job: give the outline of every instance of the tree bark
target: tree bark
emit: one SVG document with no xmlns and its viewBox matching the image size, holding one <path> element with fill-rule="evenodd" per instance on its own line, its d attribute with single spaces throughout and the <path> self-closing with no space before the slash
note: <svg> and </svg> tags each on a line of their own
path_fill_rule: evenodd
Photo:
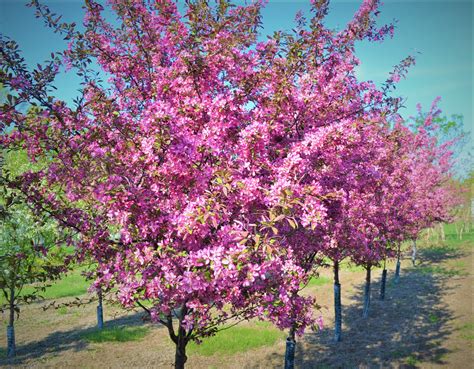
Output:
<svg viewBox="0 0 474 369">
<path fill-rule="evenodd" d="M 416 238 L 411 241 L 413 242 L 412 247 L 412 263 L 414 267 L 416 266 L 417 250 Z"/>
<path fill-rule="evenodd" d="M 366 268 L 366 281 L 364 293 L 364 302 L 363 315 L 362 313 L 363 318 L 367 318 L 369 314 L 370 302 L 371 281 L 371 266 L 369 263 Z"/>
<path fill-rule="evenodd" d="M 334 340 L 339 343 L 342 339 L 342 315 L 341 292 L 341 286 L 339 282 L 339 261 L 334 261 L 334 298 L 335 320 L 335 325 Z"/>
<path fill-rule="evenodd" d="M 380 300 L 384 300 L 385 299 L 386 281 L 387 274 L 387 270 L 384 268 L 382 272 L 381 286 L 380 289 Z"/>
<path fill-rule="evenodd" d="M 171 316 L 168 317 L 168 322 L 170 325 L 169 329 L 170 331 L 170 335 L 176 346 L 175 357 L 175 369 L 184 369 L 187 361 L 186 350 L 187 343 L 189 342 L 189 336 L 186 331 L 182 325 L 182 323 L 187 313 L 187 308 L 185 304 L 183 304 L 178 315 L 178 331 L 175 335 L 172 323 Z"/>
<path fill-rule="evenodd" d="M 296 347 L 295 330 L 295 326 L 293 325 L 289 332 L 289 335 L 286 340 L 285 364 L 284 368 L 287 369 L 294 369 L 295 351 Z"/>
<path fill-rule="evenodd" d="M 16 347 L 14 327 L 15 313 L 15 292 L 14 287 L 10 288 L 9 315 L 9 323 L 7 327 L 7 357 L 11 358 L 16 356 Z"/>
<path fill-rule="evenodd" d="M 186 351 L 186 342 L 182 342 L 184 341 L 178 339 L 178 342 L 176 343 L 175 362 L 175 369 L 183 369 L 185 368 L 185 364 L 187 360 Z"/>
<path fill-rule="evenodd" d="M 400 265 L 401 267 L 400 259 L 400 255 L 397 256 L 397 261 L 395 275 L 395 283 L 399 283 L 400 275 Z"/>
<path fill-rule="evenodd" d="M 104 325 L 103 318 L 103 312 L 102 295 L 102 291 L 100 288 L 98 291 L 98 297 L 97 316 L 97 325 L 99 330 L 102 330 Z"/>
</svg>

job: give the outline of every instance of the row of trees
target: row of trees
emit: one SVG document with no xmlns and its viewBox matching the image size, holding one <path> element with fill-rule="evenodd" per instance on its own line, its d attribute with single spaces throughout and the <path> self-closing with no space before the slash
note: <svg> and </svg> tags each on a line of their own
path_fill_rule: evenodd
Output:
<svg viewBox="0 0 474 369">
<path fill-rule="evenodd" d="M 325 257 L 330 259 L 334 268 L 336 340 L 341 340 L 341 318 L 339 265 L 346 257 L 367 269 L 365 316 L 369 312 L 370 268 L 400 254 L 400 241 L 416 238 L 421 229 L 437 221 L 448 220 L 450 206 L 457 201 L 449 187 L 450 141 L 438 146 L 433 121 L 438 114 L 435 103 L 428 114 L 408 125 L 398 114 L 401 99 L 391 96 L 396 84 L 414 61 L 410 56 L 398 64 L 382 88 L 356 78 L 354 45 L 359 40 L 379 41 L 394 31 L 390 24 L 377 29 L 374 18 L 378 11 L 378 1 L 366 0 L 344 30 L 336 32 L 323 25 L 329 2 L 312 0 L 311 20 L 298 13 L 296 29 L 289 33 L 278 32 L 261 43 L 257 39 L 263 1 L 237 7 L 224 0 L 211 7 L 205 0 L 187 1 L 185 13 L 181 16 L 174 1 L 153 2 L 122 0 L 109 1 L 119 21 L 108 23 L 100 4 L 90 0 L 85 3 L 84 31 L 73 24 L 64 23 L 45 6 L 35 0 L 31 2 L 38 16 L 69 42 L 68 48 L 32 71 L 28 69 L 14 41 L 1 36 L 1 82 L 10 91 L 0 113 L 2 147 L 9 150 L 26 149 L 31 161 L 47 163 L 5 180 L 10 190 L 20 192 L 34 208 L 78 236 L 76 259 L 97 263 L 95 287 L 118 291 L 116 297 L 125 307 L 142 306 L 154 321 L 164 325 L 176 347 L 175 368 L 185 368 L 187 343 L 215 334 L 224 325 L 251 318 L 268 319 L 289 332 L 288 347 L 294 353 L 295 336 L 313 323 L 314 298 L 299 293 Z M 81 94 L 72 107 L 53 95 L 52 83 L 64 64 L 84 79 Z M 107 84 L 99 77 L 108 76 Z"/>
</svg>

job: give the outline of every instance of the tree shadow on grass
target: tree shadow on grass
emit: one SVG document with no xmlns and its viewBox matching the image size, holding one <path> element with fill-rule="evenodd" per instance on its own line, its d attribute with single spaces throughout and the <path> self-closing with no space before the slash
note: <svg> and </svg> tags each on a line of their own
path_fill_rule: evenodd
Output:
<svg viewBox="0 0 474 369">
<path fill-rule="evenodd" d="M 57 356 L 62 352 L 70 350 L 76 352 L 87 349 L 90 344 L 83 336 L 97 331 L 97 326 L 87 327 L 88 328 L 79 327 L 74 329 L 63 331 L 56 331 L 50 334 L 42 340 L 34 341 L 21 345 L 17 345 L 17 357 L 10 359 L 3 357 L 0 361 L 0 367 L 5 365 L 8 367 L 15 365 L 21 365 L 32 359 L 41 359 L 46 356 Z M 143 326 L 143 312 L 135 313 L 105 321 L 104 328 L 127 327 L 132 327 Z"/>
<path fill-rule="evenodd" d="M 354 303 L 343 308 L 343 341 L 338 343 L 333 342 L 332 326 L 317 334 L 309 334 L 305 336 L 298 353 L 297 367 L 302 368 L 383 368 L 416 367 L 418 362 L 427 362 L 443 364 L 443 357 L 450 352 L 440 344 L 453 332 L 448 323 L 454 318 L 447 306 L 440 299 L 447 292 L 444 282 L 447 277 L 443 275 L 422 274 L 415 270 L 409 269 L 402 274 L 399 284 L 388 282 L 385 302 L 378 299 L 380 283 L 373 283 L 371 311 L 368 319 L 362 318 L 362 308 L 363 284 L 358 286 L 352 299 Z"/>
<path fill-rule="evenodd" d="M 360 284 L 355 288 L 351 298 L 351 303 L 343 307 L 343 342 L 333 342 L 333 325 L 329 326 L 317 333 L 307 333 L 303 338 L 298 340 L 295 363 L 295 367 L 299 369 L 357 368 L 361 369 L 372 368 L 417 368 L 420 362 L 445 365 L 443 358 L 451 352 L 442 346 L 442 342 L 452 334 L 453 330 L 450 323 L 455 317 L 441 298 L 450 293 L 445 282 L 454 275 L 421 272 L 419 268 L 408 268 L 403 270 L 398 285 L 393 280 L 393 273 L 389 271 L 384 302 L 379 300 L 380 280 L 380 271 L 373 273 L 370 315 L 368 319 L 362 318 L 362 314 L 364 283 Z M 284 358 L 284 352 L 267 356 L 268 368 L 282 367 Z M 341 293 L 345 294 L 343 283 Z"/>
<path fill-rule="evenodd" d="M 467 255 L 466 250 L 461 247 L 448 242 L 451 238 L 446 237 L 446 241 L 433 243 L 434 242 L 428 242 L 428 244 L 423 246 L 419 249 L 418 258 L 419 258 L 418 263 L 435 263 L 452 259 L 455 259 L 463 257 Z"/>
</svg>

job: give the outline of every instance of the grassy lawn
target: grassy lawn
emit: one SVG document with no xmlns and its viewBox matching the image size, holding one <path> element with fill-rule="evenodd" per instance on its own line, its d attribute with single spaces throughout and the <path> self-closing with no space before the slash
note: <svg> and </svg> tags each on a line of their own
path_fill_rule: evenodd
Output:
<svg viewBox="0 0 474 369">
<path fill-rule="evenodd" d="M 464 324 L 464 325 L 460 327 L 461 335 L 463 338 L 468 340 L 473 341 L 474 339 L 474 322 L 469 322 L 471 323 Z"/>
<path fill-rule="evenodd" d="M 55 299 L 65 297 L 73 297 L 82 295 L 86 293 L 90 285 L 90 281 L 86 281 L 84 277 L 81 274 L 82 268 L 77 268 L 66 275 L 59 280 L 53 282 L 46 290 L 39 293 L 44 299 Z M 35 289 L 30 286 L 25 286 L 22 292 L 24 294 L 31 293 Z M 5 296 L 4 298 L 3 293 L 0 297 L 0 305 L 6 303 Z"/>
<path fill-rule="evenodd" d="M 359 266 L 353 263 L 348 260 L 344 260 L 340 265 L 340 269 L 352 272 L 356 272 L 365 271 L 365 269 L 363 266 Z"/>
<path fill-rule="evenodd" d="M 110 342 L 122 342 L 137 341 L 142 339 L 149 333 L 150 329 L 147 327 L 114 327 L 112 328 L 106 328 L 102 330 L 96 330 L 92 332 L 86 333 L 82 335 L 82 338 L 89 342 L 97 343 Z"/>
<path fill-rule="evenodd" d="M 324 276 L 320 276 L 316 278 L 316 277 L 311 278 L 311 279 L 308 284 L 308 287 L 319 286 L 325 285 L 331 283 L 332 283 L 332 279 L 329 278 Z"/>
<path fill-rule="evenodd" d="M 249 350 L 261 347 L 274 345 L 278 340 L 284 338 L 284 332 L 272 327 L 269 323 L 257 322 L 252 327 L 244 326 L 235 326 L 217 333 L 217 335 L 206 339 L 200 345 L 190 341 L 188 348 L 188 352 L 192 354 L 196 353 L 205 356 L 211 356 L 217 354 L 233 355 L 239 352 L 245 352 Z"/>
<path fill-rule="evenodd" d="M 422 274 L 436 274 L 443 275 L 448 277 L 459 276 L 466 276 L 470 274 L 457 268 L 449 268 L 441 266 L 438 266 L 430 265 L 428 266 L 422 266 L 415 269 L 413 269 Z"/>
</svg>

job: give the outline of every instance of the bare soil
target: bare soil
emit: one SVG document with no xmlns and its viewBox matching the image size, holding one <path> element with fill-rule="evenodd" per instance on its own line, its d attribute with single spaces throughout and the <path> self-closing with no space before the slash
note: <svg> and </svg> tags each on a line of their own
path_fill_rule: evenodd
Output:
<svg viewBox="0 0 474 369">
<path fill-rule="evenodd" d="M 465 326 L 473 323 L 473 245 L 466 243 L 458 250 L 440 255 L 422 251 L 419 265 L 412 267 L 408 259 L 403 261 L 400 281 L 397 285 L 393 279 L 394 264 L 388 265 L 389 273 L 385 301 L 379 301 L 379 293 L 381 269 L 373 270 L 372 301 L 369 319 L 362 319 L 362 302 L 364 270 L 343 270 L 341 276 L 343 312 L 343 341 L 338 343 L 333 342 L 333 295 L 332 284 L 313 287 L 307 291 L 318 296 L 318 302 L 322 307 L 319 313 L 324 317 L 325 327 L 321 332 L 308 332 L 298 340 L 296 368 L 453 368 L 468 369 L 474 367 L 474 356 L 472 335 L 466 334 Z M 116 343 L 89 343 L 81 337 L 85 333 L 95 329 L 95 306 L 90 305 L 61 312 L 53 309 L 43 311 L 41 303 L 24 307 L 16 326 L 18 356 L 11 361 L 0 357 L 0 368 L 109 368 L 119 369 L 138 368 L 173 368 L 174 348 L 164 328 L 143 322 L 141 313 L 125 312 L 116 307 L 105 306 L 105 319 L 108 326 L 150 325 L 150 333 L 140 341 Z M 285 344 L 283 339 L 270 347 L 265 347 L 234 355 L 217 355 L 210 357 L 190 355 L 187 365 L 188 369 L 207 368 L 229 369 L 234 368 L 283 368 Z M 6 333 L 0 337 L 0 347 L 6 347 Z M 331 270 L 324 270 L 321 275 L 331 278 Z M 3 333 L 6 331 L 6 315 L 3 319 Z"/>
</svg>

